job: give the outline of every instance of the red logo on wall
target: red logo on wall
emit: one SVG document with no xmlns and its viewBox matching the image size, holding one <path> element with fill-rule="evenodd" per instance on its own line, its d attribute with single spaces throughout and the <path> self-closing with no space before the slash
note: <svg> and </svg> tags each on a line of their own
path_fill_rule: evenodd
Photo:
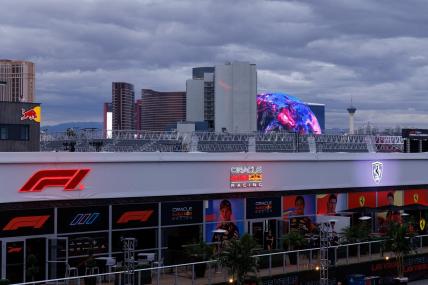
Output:
<svg viewBox="0 0 428 285">
<path fill-rule="evenodd" d="M 348 208 L 350 209 L 364 207 L 375 208 L 376 206 L 376 192 L 351 192 L 353 193 L 348 193 Z"/>
<path fill-rule="evenodd" d="M 22 109 L 22 113 L 21 120 L 31 120 L 40 123 L 41 121 L 41 108 L 40 106 L 36 106 L 28 110 Z"/>
<path fill-rule="evenodd" d="M 63 169 L 61 170 L 41 170 L 32 175 L 30 179 L 25 183 L 19 191 L 20 192 L 39 192 L 43 191 L 46 187 L 63 187 L 64 191 L 83 190 L 85 185 L 80 184 L 85 177 L 89 173 L 90 169 Z"/>
<path fill-rule="evenodd" d="M 14 247 L 10 246 L 9 248 L 8 246 L 8 253 L 20 253 L 22 251 L 22 247 Z"/>
<path fill-rule="evenodd" d="M 426 189 L 420 189 L 412 190 L 414 189 L 404 190 L 404 204 L 406 205 L 419 204 L 424 205 L 428 205 L 428 190 Z"/>
<path fill-rule="evenodd" d="M 16 217 L 11 219 L 8 223 L 3 229 L 3 231 L 7 231 L 16 230 L 20 228 L 27 227 L 36 228 L 34 229 L 42 228 L 46 221 L 49 219 L 50 215 L 43 215 L 41 216 L 30 216 Z"/>
<path fill-rule="evenodd" d="M 142 211 L 128 211 L 122 214 L 120 218 L 117 221 L 118 224 L 123 224 L 133 221 L 145 222 L 150 218 L 154 211 L 152 210 L 146 210 Z"/>
</svg>

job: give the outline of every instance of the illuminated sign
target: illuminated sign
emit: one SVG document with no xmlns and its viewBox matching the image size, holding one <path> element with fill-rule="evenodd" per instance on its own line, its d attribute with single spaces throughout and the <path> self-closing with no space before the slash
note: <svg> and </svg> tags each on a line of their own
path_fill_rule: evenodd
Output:
<svg viewBox="0 0 428 285">
<path fill-rule="evenodd" d="M 417 204 L 428 206 L 428 189 L 408 189 L 404 191 L 403 190 L 404 198 L 404 205 L 408 205 Z"/>
<path fill-rule="evenodd" d="M 49 218 L 51 216 L 47 215 L 42 215 L 44 216 L 28 216 L 18 217 L 12 218 L 9 222 L 3 229 L 3 231 L 9 231 L 16 230 L 20 228 L 27 227 L 36 228 L 34 229 L 42 228 L 45 223 Z"/>
<path fill-rule="evenodd" d="M 192 223 L 201 223 L 203 220 L 203 205 L 202 201 L 185 201 L 183 202 L 168 202 L 162 203 L 162 224 L 165 225 L 191 224 Z"/>
<path fill-rule="evenodd" d="M 190 207 L 173 207 L 171 210 L 171 220 L 174 221 L 182 221 L 191 220 L 193 215 L 193 209 L 190 205 Z"/>
<path fill-rule="evenodd" d="M 92 224 L 99 218 L 100 214 L 101 213 L 96 212 L 94 213 L 80 213 L 76 215 L 75 216 L 72 220 L 69 225 L 71 226 L 80 225 L 90 225 Z"/>
<path fill-rule="evenodd" d="M 272 201 L 257 201 L 255 204 L 255 213 L 259 214 L 264 213 L 271 213 L 272 211 Z"/>
<path fill-rule="evenodd" d="M 231 167 L 230 174 L 230 188 L 253 188 L 262 187 L 263 175 L 262 166 L 239 166 L 237 167 Z"/>
<path fill-rule="evenodd" d="M 20 253 L 22 251 L 22 247 L 15 247 L 11 246 L 9 247 L 8 248 L 8 253 Z"/>
<path fill-rule="evenodd" d="M 246 215 L 247 219 L 255 219 L 262 218 L 277 217 L 281 215 L 281 197 L 273 197 L 271 198 L 247 198 L 246 205 Z"/>
<path fill-rule="evenodd" d="M 142 211 L 128 211 L 122 214 L 120 218 L 117 221 L 118 224 L 123 224 L 127 223 L 131 221 L 135 221 L 144 222 L 148 221 L 149 219 L 152 215 L 154 211 L 155 210 L 146 210 Z"/>
<path fill-rule="evenodd" d="M 360 207 L 363 207 L 365 204 L 365 199 L 366 201 L 365 196 L 361 196 L 360 195 L 359 200 Z"/>
<path fill-rule="evenodd" d="M 107 230 L 109 227 L 109 210 L 107 206 L 101 206 L 89 205 L 85 207 L 72 207 L 58 208 L 57 213 L 57 233 L 72 233 L 77 232 L 96 231 Z"/>
<path fill-rule="evenodd" d="M 381 182 L 383 174 L 383 163 L 379 162 L 373 162 L 372 165 L 372 176 L 375 183 L 378 184 Z"/>
<path fill-rule="evenodd" d="M 426 224 L 426 220 L 423 218 L 421 218 L 419 222 L 419 225 L 421 231 L 422 229 L 422 232 L 425 228 Z"/>
<path fill-rule="evenodd" d="M 365 207 L 374 208 L 376 207 L 376 192 L 372 191 L 368 192 L 351 192 L 347 194 L 348 202 L 348 207 L 349 209 Z"/>
<path fill-rule="evenodd" d="M 21 120 L 32 120 L 39 123 L 41 122 L 41 110 L 40 106 L 36 106 L 36 107 L 27 110 L 23 109 L 22 108 L 21 115 Z"/>
<path fill-rule="evenodd" d="M 22 187 L 18 192 L 39 192 L 43 191 L 46 187 L 62 187 L 66 191 L 83 190 L 85 186 L 81 183 L 88 173 L 89 173 L 90 169 L 63 169 L 59 170 L 41 170 L 33 174 L 30 178 Z"/>
<path fill-rule="evenodd" d="M 6 237 L 27 236 L 36 235 L 53 234 L 54 230 L 54 209 L 49 208 L 47 209 L 24 209 L 4 211 L 0 211 L 0 238 Z M 66 223 L 68 226 L 68 222 L 65 222 Z"/>
<path fill-rule="evenodd" d="M 113 229 L 117 229 L 149 227 L 157 226 L 159 222 L 159 203 L 144 203 L 142 204 L 125 204 L 113 205 L 112 210 L 112 225 Z"/>
<path fill-rule="evenodd" d="M 414 193 L 413 195 L 413 199 L 414 203 L 418 203 L 419 201 L 419 197 L 418 193 Z"/>
</svg>

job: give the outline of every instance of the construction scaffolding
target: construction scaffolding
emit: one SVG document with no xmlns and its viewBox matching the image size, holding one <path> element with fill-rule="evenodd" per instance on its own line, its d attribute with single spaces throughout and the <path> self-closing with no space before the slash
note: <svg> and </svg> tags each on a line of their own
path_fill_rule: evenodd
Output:
<svg viewBox="0 0 428 285">
<path fill-rule="evenodd" d="M 331 244 L 330 244 L 332 236 L 332 227 L 331 222 L 324 222 L 320 224 L 319 223 L 320 239 L 320 285 L 329 285 L 329 260 L 330 262 L 329 255 L 329 249 Z"/>
<path fill-rule="evenodd" d="M 135 253 L 136 239 L 134 238 L 123 238 L 122 241 L 123 245 L 124 259 L 124 266 L 125 270 L 123 271 L 126 271 L 124 275 L 124 285 L 133 285 L 135 280 L 134 276 L 135 264 Z"/>
</svg>

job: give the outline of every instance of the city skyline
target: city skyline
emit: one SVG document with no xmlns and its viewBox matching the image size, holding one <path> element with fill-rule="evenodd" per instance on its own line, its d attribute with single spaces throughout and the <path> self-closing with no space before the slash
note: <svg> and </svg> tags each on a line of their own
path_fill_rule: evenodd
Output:
<svg viewBox="0 0 428 285">
<path fill-rule="evenodd" d="M 282 91 L 306 101 L 326 104 L 326 128 L 346 128 L 348 124 L 347 108 L 351 97 L 358 110 L 355 116 L 355 124 L 357 128 L 369 121 L 380 128 L 400 126 L 425 127 L 428 123 L 428 103 L 425 99 L 428 86 L 426 80 L 428 53 L 425 47 L 428 43 L 425 16 L 428 4 L 418 1 L 395 2 L 383 1 L 359 1 L 351 4 L 338 1 L 324 1 L 321 5 L 310 1 L 238 1 L 231 3 L 224 1 L 137 1 L 105 2 L 97 1 L 56 2 L 42 1 L 6 2 L 0 14 L 2 20 L 0 58 L 33 61 L 36 65 L 36 101 L 42 103 L 44 110 L 44 125 L 75 121 L 102 121 L 102 104 L 111 97 L 111 82 L 124 81 L 134 84 L 135 90 L 148 89 L 163 91 L 185 90 L 186 79 L 191 78 L 191 67 L 221 64 L 227 61 L 241 60 L 256 63 L 258 68 L 258 92 Z"/>
</svg>

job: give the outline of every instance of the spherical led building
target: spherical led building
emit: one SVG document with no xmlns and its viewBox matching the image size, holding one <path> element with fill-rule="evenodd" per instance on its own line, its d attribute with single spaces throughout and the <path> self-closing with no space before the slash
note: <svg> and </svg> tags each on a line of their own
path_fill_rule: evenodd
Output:
<svg viewBox="0 0 428 285">
<path fill-rule="evenodd" d="M 297 98 L 284 93 L 263 93 L 257 95 L 257 130 L 266 133 L 274 131 L 282 131 L 295 132 L 301 134 L 321 134 L 321 129 L 316 117 L 307 104 L 306 104 Z"/>
</svg>

